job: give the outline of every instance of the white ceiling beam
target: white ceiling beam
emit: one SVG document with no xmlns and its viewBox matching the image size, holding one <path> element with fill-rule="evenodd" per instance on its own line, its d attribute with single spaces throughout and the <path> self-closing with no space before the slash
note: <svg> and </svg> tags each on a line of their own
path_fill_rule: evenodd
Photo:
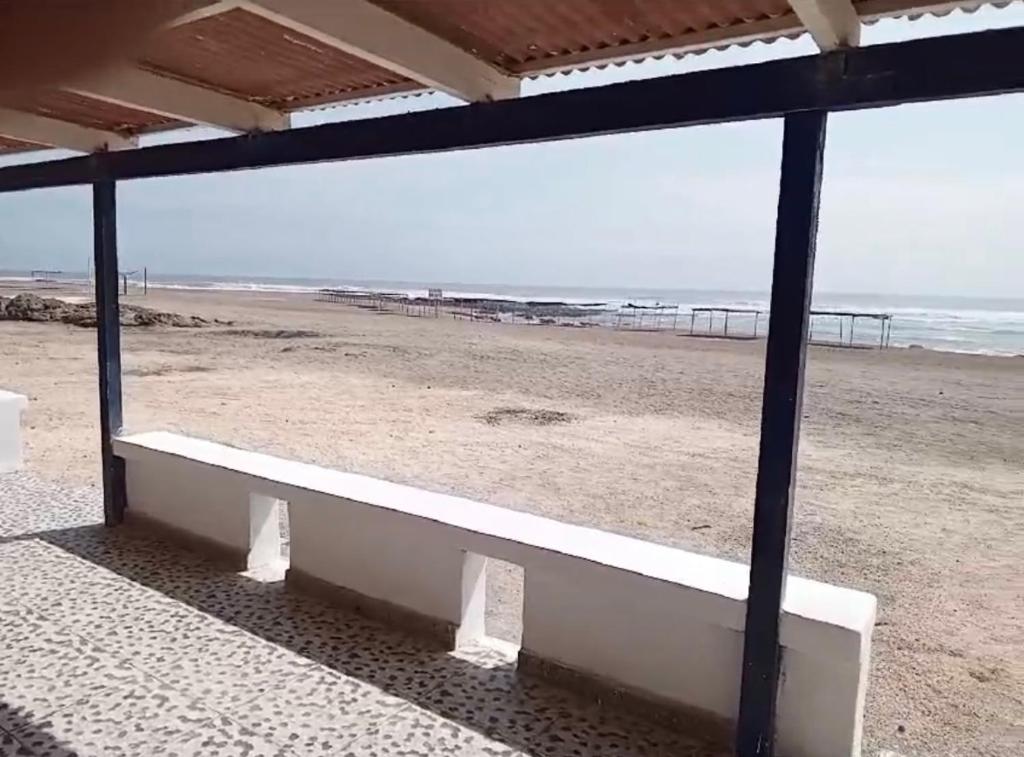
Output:
<svg viewBox="0 0 1024 757">
<path fill-rule="evenodd" d="M 273 109 L 219 92 L 128 66 L 124 66 L 64 87 L 69 91 L 106 102 L 196 124 L 221 128 L 236 132 L 271 131 L 285 129 L 291 125 L 289 116 Z M 243 0 L 220 0 L 177 17 L 166 24 L 166 28 L 183 26 L 243 7 Z"/>
<path fill-rule="evenodd" d="M 346 52 L 463 100 L 476 101 L 504 99 L 518 96 L 520 82 L 456 46 L 400 18 L 365 0 L 252 0 L 243 4 L 246 9 L 278 24 L 314 39 L 323 44 Z"/>
<path fill-rule="evenodd" d="M 138 144 L 134 138 L 125 137 L 113 132 L 96 129 L 46 117 L 0 107 L 0 135 L 23 141 L 84 152 L 125 149 L 134 147 Z"/>
<path fill-rule="evenodd" d="M 236 132 L 271 131 L 288 128 L 290 123 L 288 115 L 267 107 L 225 94 L 131 67 L 123 67 L 107 73 L 68 85 L 67 90 L 106 102 L 197 124 L 217 127 Z"/>
<path fill-rule="evenodd" d="M 230 11 L 239 7 L 243 4 L 242 0 L 219 0 L 208 5 L 194 9 L 194 10 L 176 17 L 165 24 L 165 28 L 171 28 L 188 24 Z"/>
<path fill-rule="evenodd" d="M 861 22 L 856 9 L 851 0 L 788 0 L 790 6 L 811 35 L 818 47 L 823 51 L 831 50 L 842 47 L 856 47 L 860 41 Z"/>
</svg>

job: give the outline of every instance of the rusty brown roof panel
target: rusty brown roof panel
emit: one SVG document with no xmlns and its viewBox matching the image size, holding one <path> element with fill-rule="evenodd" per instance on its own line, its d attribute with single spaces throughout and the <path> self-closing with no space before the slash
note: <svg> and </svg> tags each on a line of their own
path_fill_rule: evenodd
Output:
<svg viewBox="0 0 1024 757">
<path fill-rule="evenodd" d="M 745 24 L 789 17 L 798 25 L 786 0 L 558 0 L 520 0 L 516 2 L 469 2 L 461 0 L 372 0 L 377 5 L 467 50 L 498 67 L 518 74 L 557 67 L 564 58 L 573 64 L 616 57 L 616 50 L 650 42 L 650 50 L 672 48 L 677 40 L 708 30 L 735 29 L 735 36 L 743 36 Z"/>
<path fill-rule="evenodd" d="M 142 64 L 155 72 L 215 89 L 279 109 L 290 109 L 364 94 L 387 93 L 422 87 L 409 79 L 241 9 L 233 10 L 165 31 L 156 37 Z"/>
<path fill-rule="evenodd" d="M 0 136 L 0 154 L 9 154 L 18 152 L 42 149 L 47 149 L 48 146 Z"/>
<path fill-rule="evenodd" d="M 936 1 L 923 3 L 922 0 L 852 0 L 859 14 L 866 23 L 871 23 L 885 17 L 906 18 L 914 20 L 929 16 L 938 17 L 945 16 L 957 10 L 967 13 L 973 13 L 985 6 L 991 6 L 1000 9 L 1010 6 L 1016 0 L 962 0 L 958 3 Z"/>
<path fill-rule="evenodd" d="M 379 6 L 513 75 L 530 76 L 731 45 L 800 34 L 804 30 L 786 0 L 370 0 Z M 188 21 L 163 30 L 150 41 L 140 65 L 152 72 L 282 110 L 360 101 L 425 90 L 421 84 L 239 7 L 207 16 L 201 8 L 213 0 L 194 0 L 195 10 Z M 55 89 L 0 103 L 8 107 L 77 124 L 132 135 L 191 125 L 143 111 Z M 934 0 L 853 0 L 861 16 L 870 21 L 889 15 L 916 17 L 931 13 L 945 14 L 953 6 Z M 0 152 L 32 149 L 32 144 L 6 138 L 0 141 Z M 1006 6 L 1009 0 L 966 0 L 957 7 Z"/>
<path fill-rule="evenodd" d="M 26 93 L 10 94 L 4 101 L 4 105 L 37 115 L 65 121 L 83 126 L 126 134 L 130 134 L 162 128 L 168 128 L 178 122 L 159 115 L 114 104 L 77 94 L 55 89 L 49 89 Z"/>
</svg>

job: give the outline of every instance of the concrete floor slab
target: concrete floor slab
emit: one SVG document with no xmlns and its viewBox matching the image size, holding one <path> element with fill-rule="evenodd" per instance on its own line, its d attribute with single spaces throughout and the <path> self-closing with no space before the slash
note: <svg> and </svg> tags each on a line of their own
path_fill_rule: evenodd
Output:
<svg viewBox="0 0 1024 757">
<path fill-rule="evenodd" d="M 104 529 L 97 490 L 68 491 L 24 472 L 0 475 L 0 757 L 44 755 L 344 755 L 365 756 L 465 755 L 578 757 L 582 755 L 725 755 L 648 722 L 596 706 L 569 692 L 515 673 L 515 648 L 495 643 L 450 652 L 314 598 L 285 590 L 280 569 L 237 574 L 134 528 Z"/>
</svg>

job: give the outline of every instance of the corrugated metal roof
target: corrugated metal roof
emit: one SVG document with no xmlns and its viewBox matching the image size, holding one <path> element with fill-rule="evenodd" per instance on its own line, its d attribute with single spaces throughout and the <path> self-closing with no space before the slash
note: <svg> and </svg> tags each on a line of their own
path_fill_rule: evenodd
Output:
<svg viewBox="0 0 1024 757">
<path fill-rule="evenodd" d="M 6 154 L 38 149 L 45 147 L 44 145 L 40 145 L 0 136 L 0 154 Z"/>
<path fill-rule="evenodd" d="M 985 6 L 992 6 L 998 8 L 1005 8 L 1018 0 L 962 0 L 958 2 L 925 2 L 909 0 L 853 0 L 860 16 L 868 23 L 887 17 L 917 19 L 927 16 L 942 17 L 959 10 L 966 13 L 973 13 Z"/>
<path fill-rule="evenodd" d="M 133 109 L 58 89 L 47 89 L 7 96 L 3 101 L 3 105 L 26 112 L 88 127 L 108 130 L 123 134 L 131 134 L 163 128 L 176 124 L 174 120 L 142 110 Z"/>
<path fill-rule="evenodd" d="M 314 39 L 242 9 L 237 9 L 164 31 L 157 35 L 142 64 L 151 71 L 208 87 L 280 109 L 291 109 L 376 91 L 385 94 L 422 87 L 408 78 L 326 45 Z"/>
<path fill-rule="evenodd" d="M 374 5 L 434 35 L 513 77 L 527 77 L 671 54 L 675 55 L 801 34 L 804 29 L 786 0 L 370 0 Z M 247 9 L 244 3 L 193 0 L 193 14 L 153 36 L 138 65 L 152 73 L 283 111 L 423 91 L 426 85 L 357 56 Z M 39 115 L 128 135 L 191 124 L 138 109 L 53 89 L 4 105 Z M 955 7 L 1006 6 L 1013 0 L 951 2 L 912 0 L 854 0 L 861 17 L 872 20 L 880 16 L 945 13 Z M 0 153 L 27 144 L 7 139 L 0 141 Z"/>
<path fill-rule="evenodd" d="M 744 25 L 788 16 L 799 26 L 786 0 L 572 0 L 568 2 L 552 2 L 548 0 L 520 0 L 514 3 L 470 2 L 463 0 L 372 0 L 375 4 L 445 39 L 502 69 L 516 73 L 525 73 L 558 65 L 560 60 L 569 59 L 574 64 L 620 54 L 619 49 L 643 43 L 666 49 L 676 46 L 680 38 L 705 30 L 731 29 L 740 30 Z"/>
</svg>

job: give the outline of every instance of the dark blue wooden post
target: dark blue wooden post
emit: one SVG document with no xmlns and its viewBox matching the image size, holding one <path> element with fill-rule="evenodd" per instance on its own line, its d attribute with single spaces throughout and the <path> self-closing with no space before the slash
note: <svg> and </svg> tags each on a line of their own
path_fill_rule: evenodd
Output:
<svg viewBox="0 0 1024 757">
<path fill-rule="evenodd" d="M 779 629 L 782 600 L 784 596 L 802 404 L 804 375 L 827 114 L 819 110 L 786 115 L 785 121 L 762 412 L 749 589 L 745 628 L 744 651 L 736 753 L 741 757 L 771 757 L 774 749 L 776 704 L 780 669 Z"/>
<path fill-rule="evenodd" d="M 102 472 L 105 525 L 112 526 L 122 522 L 125 508 L 125 484 L 124 461 L 113 454 L 112 439 L 122 429 L 122 402 L 120 328 L 118 294 L 118 274 L 115 181 L 103 180 L 93 183 L 94 264 L 98 351 Z"/>
</svg>

